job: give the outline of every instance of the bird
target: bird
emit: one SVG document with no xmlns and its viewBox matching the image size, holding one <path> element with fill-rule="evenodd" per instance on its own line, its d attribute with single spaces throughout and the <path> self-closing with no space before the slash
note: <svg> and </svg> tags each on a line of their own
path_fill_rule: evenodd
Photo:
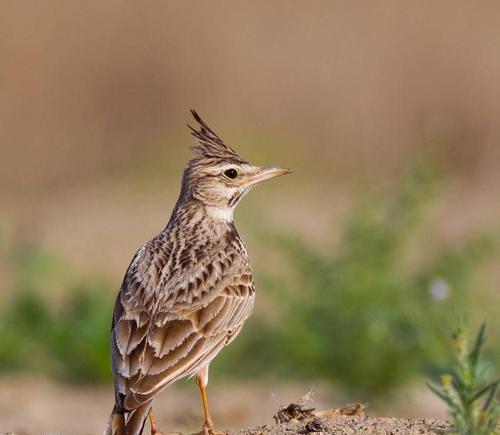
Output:
<svg viewBox="0 0 500 435">
<path fill-rule="evenodd" d="M 207 392 L 209 365 L 221 350 L 235 339 L 253 310 L 255 298 L 255 286 L 247 248 L 235 227 L 233 213 L 242 198 L 256 185 L 266 180 L 292 172 L 288 168 L 255 166 L 241 156 L 212 130 L 195 111 L 191 111 L 197 127 L 188 126 L 196 142 L 191 147 L 193 155 L 183 170 L 180 194 L 166 227 L 139 249 L 133 257 L 125 275 L 114 306 L 110 342 L 115 401 L 104 435 L 141 435 L 149 417 L 152 435 L 161 435 L 152 406 L 154 398 L 168 386 L 180 379 L 195 377 L 201 396 L 204 418 L 202 435 L 217 435 L 209 410 Z"/>
</svg>

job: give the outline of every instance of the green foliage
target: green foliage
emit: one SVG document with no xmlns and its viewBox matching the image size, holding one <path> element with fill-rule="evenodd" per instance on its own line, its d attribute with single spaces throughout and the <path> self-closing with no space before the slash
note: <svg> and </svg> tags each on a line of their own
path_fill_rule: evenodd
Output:
<svg viewBox="0 0 500 435">
<path fill-rule="evenodd" d="M 323 378 L 354 392 L 367 396 L 388 392 L 421 372 L 445 361 L 447 354 L 445 340 L 447 325 L 452 323 L 454 311 L 466 305 L 466 291 L 471 289 L 475 270 L 495 254 L 496 240 L 492 236 L 472 238 L 457 247 L 439 249 L 428 239 L 419 249 L 426 249 L 423 261 L 409 265 L 407 259 L 414 250 L 416 239 L 423 234 L 420 224 L 425 221 L 425 210 L 437 186 L 436 170 L 430 165 L 424 164 L 416 167 L 398 182 L 396 190 L 387 196 L 375 196 L 362 201 L 350 214 L 341 230 L 341 244 L 323 254 L 304 241 L 287 235 L 271 235 L 269 239 L 283 252 L 290 267 L 285 274 L 269 276 L 259 286 L 272 294 L 277 311 L 272 318 L 252 319 L 250 324 L 221 364 L 227 369 L 237 367 L 240 373 L 253 374 L 265 371 L 308 378 Z"/>
<path fill-rule="evenodd" d="M 485 324 L 482 324 L 476 339 L 471 349 L 468 334 L 462 325 L 454 336 L 455 352 L 455 361 L 452 374 L 441 375 L 441 386 L 428 383 L 428 387 L 447 404 L 456 433 L 463 435 L 492 435 L 499 432 L 497 426 L 500 421 L 500 406 L 495 396 L 500 380 L 489 382 L 490 367 L 479 357 L 485 340 Z"/>
<path fill-rule="evenodd" d="M 101 300 L 103 292 L 96 288 L 72 289 L 72 297 L 56 310 L 51 308 L 46 300 L 36 293 L 23 293 L 16 295 L 0 320 L 0 336 L 2 344 L 0 348 L 0 371 L 9 371 L 18 370 L 48 374 L 59 379 L 77 381 L 102 381 L 111 379 L 109 356 L 109 337 L 111 304 L 106 304 Z"/>
<path fill-rule="evenodd" d="M 83 285 L 76 285 L 66 278 L 66 297 L 56 303 L 48 290 L 51 285 L 60 285 L 58 281 L 67 274 L 61 260 L 36 247 L 25 247 L 18 249 L 10 247 L 7 261 L 12 269 L 12 279 L 16 290 L 11 298 L 0 310 L 0 372 L 19 370 L 48 374 L 58 379 L 77 381 L 102 381 L 111 379 L 109 356 L 109 335 L 112 306 L 112 290 L 101 284 L 88 282 Z"/>
</svg>

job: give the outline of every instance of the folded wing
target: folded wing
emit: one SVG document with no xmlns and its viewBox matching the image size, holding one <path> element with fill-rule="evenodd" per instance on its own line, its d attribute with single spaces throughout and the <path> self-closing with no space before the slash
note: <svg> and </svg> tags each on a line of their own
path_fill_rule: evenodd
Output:
<svg viewBox="0 0 500 435">
<path fill-rule="evenodd" d="M 178 379 L 192 375 L 209 364 L 221 349 L 235 338 L 253 309 L 254 301 L 254 286 L 247 257 L 237 252 L 238 246 L 231 245 L 228 250 L 218 250 L 198 261 L 192 270 L 183 271 L 184 279 L 163 273 L 168 263 L 147 246 L 139 250 L 131 264 L 115 306 L 111 343 L 117 405 L 126 410 L 132 410 L 147 402 L 162 389 Z M 158 270 L 162 264 L 164 269 Z"/>
</svg>

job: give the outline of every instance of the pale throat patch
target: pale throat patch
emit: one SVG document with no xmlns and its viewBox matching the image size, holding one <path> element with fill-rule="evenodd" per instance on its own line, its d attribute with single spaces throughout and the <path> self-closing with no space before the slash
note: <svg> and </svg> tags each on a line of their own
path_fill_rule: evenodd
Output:
<svg viewBox="0 0 500 435">
<path fill-rule="evenodd" d="M 208 215 L 215 220 L 229 222 L 233 221 L 233 217 L 234 207 L 224 207 L 206 206 L 206 210 Z"/>
</svg>

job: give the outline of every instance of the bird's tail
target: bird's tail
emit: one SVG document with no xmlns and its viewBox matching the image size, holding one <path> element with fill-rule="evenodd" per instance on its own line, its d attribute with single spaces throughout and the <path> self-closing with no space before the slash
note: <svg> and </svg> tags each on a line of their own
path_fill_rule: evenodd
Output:
<svg viewBox="0 0 500 435">
<path fill-rule="evenodd" d="M 116 406 L 113 409 L 106 428 L 103 435 L 141 435 L 143 431 L 151 406 L 152 402 L 148 402 L 143 405 L 131 411 L 119 411 Z"/>
</svg>

